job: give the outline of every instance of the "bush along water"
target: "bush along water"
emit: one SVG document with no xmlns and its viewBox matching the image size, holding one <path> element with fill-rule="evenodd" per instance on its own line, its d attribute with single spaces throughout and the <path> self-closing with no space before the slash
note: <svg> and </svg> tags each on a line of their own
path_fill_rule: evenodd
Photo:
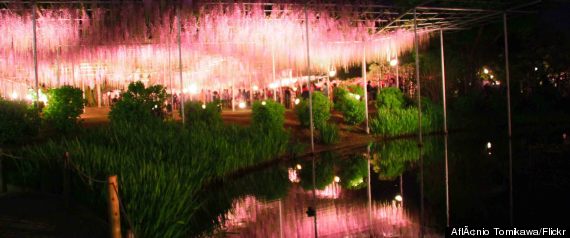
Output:
<svg viewBox="0 0 570 238">
<path fill-rule="evenodd" d="M 318 129 L 325 125 L 328 120 L 329 120 L 331 115 L 330 111 L 331 107 L 329 99 L 320 92 L 312 92 L 313 113 L 313 117 L 314 127 Z M 298 118 L 302 126 L 308 128 L 310 125 L 310 120 L 309 99 L 303 99 L 295 108 Z"/>
<path fill-rule="evenodd" d="M 404 98 L 403 94 L 398 89 L 392 88 L 383 89 L 378 95 L 377 106 L 377 115 L 371 121 L 370 125 L 373 133 L 385 136 L 392 136 L 412 134 L 418 132 L 419 117 L 418 109 L 413 100 Z M 422 132 L 431 132 L 441 130 L 442 120 L 442 111 L 439 105 L 426 98 L 422 98 Z"/>
<path fill-rule="evenodd" d="M 0 145 L 19 143 L 21 143 L 34 137 L 38 134 L 41 120 L 38 110 L 28 105 L 22 101 L 10 101 L 0 98 Z"/>
<path fill-rule="evenodd" d="M 359 124 L 363 122 L 365 118 L 365 103 L 366 102 L 362 101 L 363 97 L 356 93 L 351 93 L 344 89 L 337 87 L 336 91 L 338 95 L 335 94 L 335 106 L 334 104 L 335 109 L 341 112 L 346 123 L 350 125 L 355 125 Z M 359 86 L 355 88 L 360 88 Z"/>
<path fill-rule="evenodd" d="M 83 112 L 85 103 L 81 89 L 70 86 L 62 86 L 62 87 L 49 90 L 48 95 L 48 103 L 44 110 L 44 117 L 47 122 L 60 132 L 66 133 L 76 128 L 77 124 L 77 120 Z"/>
<path fill-rule="evenodd" d="M 267 129 L 283 128 L 285 117 L 285 107 L 281 104 L 271 100 L 267 100 L 265 101 L 257 101 L 253 103 L 252 110 L 252 127 Z"/>
<path fill-rule="evenodd" d="M 167 94 L 165 88 L 161 85 L 157 85 L 146 87 L 141 81 L 130 83 L 126 92 L 122 93 L 120 98 L 112 107 L 109 116 L 112 122 L 146 123 L 153 121 L 163 121 L 165 114 L 165 102 Z"/>
<path fill-rule="evenodd" d="M 205 104 L 201 102 L 197 101 L 186 101 L 184 106 L 186 125 L 191 126 L 200 126 L 215 127 L 219 126 L 223 123 L 221 115 L 221 111 L 220 102 L 216 101 Z"/>
</svg>

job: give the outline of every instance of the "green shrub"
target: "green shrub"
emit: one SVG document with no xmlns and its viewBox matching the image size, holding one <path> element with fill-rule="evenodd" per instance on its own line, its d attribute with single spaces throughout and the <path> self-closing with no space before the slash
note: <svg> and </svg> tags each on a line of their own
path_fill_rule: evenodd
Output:
<svg viewBox="0 0 570 238">
<path fill-rule="evenodd" d="M 388 87 L 390 88 L 385 88 L 380 91 L 377 96 L 376 105 L 378 109 L 384 108 L 393 109 L 402 108 L 405 104 L 405 99 L 403 94 L 398 88 L 392 87 Z"/>
<path fill-rule="evenodd" d="M 282 104 L 275 102 L 271 100 L 263 101 L 262 102 L 258 101 L 254 102 L 252 109 L 252 127 L 267 128 L 283 128 L 285 117 L 285 108 Z"/>
<path fill-rule="evenodd" d="M 335 87 L 333 91 L 333 96 L 334 108 L 337 110 L 341 111 L 341 107 L 344 105 L 340 103 L 349 93 L 349 91 L 348 90 L 344 88 L 339 86 L 340 87 Z"/>
<path fill-rule="evenodd" d="M 211 102 L 207 104 L 203 104 L 202 102 L 194 101 L 187 101 L 184 105 L 185 117 L 186 125 L 193 126 L 199 124 L 210 126 L 218 126 L 222 124 L 221 109 L 218 102 Z"/>
<path fill-rule="evenodd" d="M 354 94 L 359 95 L 362 99 L 364 96 L 364 89 L 361 85 L 360 87 L 357 83 L 357 85 L 352 85 L 348 86 L 349 91 Z"/>
<path fill-rule="evenodd" d="M 127 92 L 122 93 L 120 98 L 112 107 L 109 115 L 111 122 L 120 122 L 143 123 L 153 121 L 161 121 L 164 117 L 166 95 L 166 91 L 162 85 L 156 85 L 145 88 L 144 84 L 139 81 L 129 84 Z"/>
<path fill-rule="evenodd" d="M 37 135 L 40 123 L 39 111 L 28 105 L 22 101 L 8 101 L 0 98 L 0 145 L 3 145 L 7 143 L 20 143 Z"/>
<path fill-rule="evenodd" d="M 48 103 L 44 110 L 44 117 L 48 123 L 52 124 L 57 130 L 64 132 L 71 130 L 77 125 L 77 120 L 83 112 L 85 101 L 84 102 L 81 89 L 71 86 L 63 86 L 59 88 L 49 90 L 48 95 Z"/>
<path fill-rule="evenodd" d="M 325 123 L 319 130 L 319 139 L 322 143 L 327 144 L 336 144 L 340 140 L 339 129 L 335 124 L 329 123 Z"/>
<path fill-rule="evenodd" d="M 313 112 L 313 117 L 314 127 L 318 129 L 325 125 L 331 116 L 330 112 L 331 106 L 328 98 L 319 92 L 312 92 Z M 298 118 L 300 122 L 302 127 L 310 127 L 310 120 L 309 99 L 303 99 L 295 108 Z"/>
<path fill-rule="evenodd" d="M 362 123 L 365 119 L 365 102 L 363 101 L 358 100 L 352 97 L 349 97 L 342 101 L 343 105 L 342 110 L 343 117 L 346 123 L 352 125 L 356 125 Z"/>
<path fill-rule="evenodd" d="M 377 112 L 377 116 L 371 120 L 370 127 L 372 132 L 376 134 L 380 134 L 386 136 L 390 136 L 410 134 L 414 133 L 418 131 L 418 110 L 415 108 L 391 109 L 381 108 Z"/>
</svg>

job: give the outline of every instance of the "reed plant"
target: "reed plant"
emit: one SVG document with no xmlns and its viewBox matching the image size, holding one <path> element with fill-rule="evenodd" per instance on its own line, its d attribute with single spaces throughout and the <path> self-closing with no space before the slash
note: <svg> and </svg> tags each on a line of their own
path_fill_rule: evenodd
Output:
<svg viewBox="0 0 570 238">
<path fill-rule="evenodd" d="M 19 168 L 31 175 L 46 168 L 41 165 L 39 161 L 48 161 L 61 164 L 61 156 L 68 151 L 73 164 L 82 172 L 96 178 L 104 179 L 109 175 L 117 174 L 119 178 L 120 194 L 136 235 L 142 237 L 185 237 L 191 232 L 190 223 L 194 213 L 201 207 L 196 195 L 204 185 L 238 170 L 276 158 L 287 151 L 288 133 L 281 128 L 263 131 L 254 127 L 242 127 L 234 125 L 205 126 L 201 125 L 185 128 L 175 123 L 159 123 L 131 124 L 118 121 L 106 127 L 88 129 L 81 136 L 64 138 L 57 141 L 50 141 L 44 144 L 25 147 L 22 152 L 22 156 L 34 159 L 20 163 Z M 100 189 L 88 189 L 81 188 L 73 190 L 83 192 L 76 197 L 96 197 L 94 209 L 105 210 L 100 201 L 104 201 L 106 194 Z"/>
</svg>

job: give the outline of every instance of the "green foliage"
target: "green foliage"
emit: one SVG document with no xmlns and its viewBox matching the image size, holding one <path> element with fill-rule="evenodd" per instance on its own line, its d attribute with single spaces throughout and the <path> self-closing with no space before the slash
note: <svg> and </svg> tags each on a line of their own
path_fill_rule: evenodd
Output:
<svg viewBox="0 0 570 238">
<path fill-rule="evenodd" d="M 405 99 L 399 89 L 393 88 L 388 88 L 381 91 L 378 96 L 377 105 L 377 116 L 370 121 L 370 126 L 373 133 L 388 136 L 404 135 L 418 132 L 419 119 L 418 110 L 413 99 Z M 425 132 L 437 131 L 441 129 L 443 115 L 441 107 L 430 100 L 426 98 L 422 98 L 422 131 Z"/>
<path fill-rule="evenodd" d="M 319 139 L 322 143 L 327 144 L 335 144 L 339 142 L 340 138 L 339 132 L 339 128 L 334 124 L 330 123 L 325 123 L 319 130 Z"/>
<path fill-rule="evenodd" d="M 404 106 L 405 102 L 404 96 L 402 92 L 397 88 L 393 87 L 388 87 L 390 88 L 385 88 L 380 91 L 377 96 L 376 105 L 377 108 L 379 109 L 383 108 L 392 109 L 402 108 Z"/>
<path fill-rule="evenodd" d="M 28 106 L 24 101 L 8 101 L 0 98 L 0 146 L 9 143 L 20 143 L 37 135 L 40 123 L 40 119 L 38 110 Z"/>
<path fill-rule="evenodd" d="M 359 189 L 366 186 L 365 180 L 368 176 L 368 164 L 366 159 L 363 156 L 359 155 L 348 159 L 344 159 L 339 162 L 341 172 L 340 173 L 340 182 L 343 188 L 354 190 L 355 189 Z"/>
<path fill-rule="evenodd" d="M 333 91 L 333 96 L 334 108 L 337 110 L 341 111 L 342 104 L 339 104 L 341 100 L 342 100 L 347 97 L 347 96 L 349 92 L 348 90 L 342 87 L 335 87 Z"/>
<path fill-rule="evenodd" d="M 364 96 L 364 88 L 362 86 L 356 85 L 352 85 L 348 86 L 349 91 L 354 94 L 359 95 L 362 99 Z"/>
<path fill-rule="evenodd" d="M 48 95 L 48 103 L 44 110 L 44 118 L 58 130 L 62 132 L 66 132 L 76 127 L 79 116 L 83 113 L 84 105 L 83 95 L 81 89 L 71 86 L 63 86 L 59 88 L 49 90 Z"/>
<path fill-rule="evenodd" d="M 197 125 L 214 126 L 218 126 L 223 123 L 221 115 L 221 109 L 218 102 L 211 102 L 205 105 L 201 102 L 195 101 L 186 101 L 184 106 L 186 125 L 192 126 Z"/>
<path fill-rule="evenodd" d="M 351 125 L 355 125 L 359 124 L 363 122 L 365 118 L 365 102 L 360 100 L 356 99 L 354 95 L 358 95 L 348 92 L 347 90 L 337 86 L 335 93 L 335 109 L 341 112 L 346 123 Z M 359 86 L 355 89 L 360 88 Z"/>
<path fill-rule="evenodd" d="M 282 104 L 275 102 L 271 100 L 261 102 L 259 101 L 254 102 L 252 109 L 252 127 L 265 128 L 265 129 L 272 128 L 283 128 L 285 117 L 285 108 Z"/>
<path fill-rule="evenodd" d="M 109 115 L 111 122 L 119 122 L 142 123 L 153 121 L 162 121 L 164 114 L 166 95 L 166 91 L 162 85 L 156 85 L 145 88 L 144 84 L 139 81 L 129 84 L 128 91 L 122 93 L 120 98 L 112 107 Z"/>
<path fill-rule="evenodd" d="M 350 97 L 343 100 L 343 105 L 344 103 L 342 114 L 343 112 L 343 117 L 346 123 L 352 125 L 356 125 L 362 123 L 365 119 L 365 102 L 352 97 Z"/>
<path fill-rule="evenodd" d="M 113 173 L 118 175 L 121 196 L 126 212 L 130 216 L 136 235 L 142 237 L 186 237 L 190 233 L 192 217 L 202 204 L 196 195 L 204 185 L 238 170 L 276 158 L 286 152 L 288 141 L 288 134 L 283 131 L 272 130 L 261 133 L 254 128 L 231 126 L 207 127 L 198 125 L 190 128 L 183 128 L 177 124 L 169 123 L 133 124 L 116 122 L 109 127 L 93 128 L 77 138 L 64 138 L 60 141 L 51 141 L 45 144 L 31 146 L 24 149 L 22 156 L 35 159 L 21 161 L 22 174 L 37 175 L 50 173 L 43 170 L 49 169 L 38 165 L 42 161 L 51 161 L 51 163 L 61 163 L 60 159 L 64 152 L 68 151 L 73 162 L 81 172 L 102 180 Z M 82 196 L 86 203 L 95 203 L 95 210 L 105 211 L 106 189 L 93 185 L 81 184 L 78 177 L 75 184 L 83 185 L 72 189 L 77 197 Z M 263 196 L 272 197 L 272 191 Z"/>
<path fill-rule="evenodd" d="M 391 109 L 381 108 L 377 110 L 377 116 L 372 119 L 370 123 L 370 127 L 372 132 L 376 134 L 380 134 L 386 136 L 392 136 L 410 134 L 414 133 L 418 131 L 418 110 L 415 108 Z"/>
<path fill-rule="evenodd" d="M 312 92 L 313 112 L 313 118 L 314 126 L 318 129 L 325 125 L 331 116 L 330 112 L 331 106 L 328 98 L 319 92 Z M 296 107 L 296 113 L 300 122 L 302 127 L 310 127 L 310 120 L 309 99 L 303 99 Z"/>
</svg>

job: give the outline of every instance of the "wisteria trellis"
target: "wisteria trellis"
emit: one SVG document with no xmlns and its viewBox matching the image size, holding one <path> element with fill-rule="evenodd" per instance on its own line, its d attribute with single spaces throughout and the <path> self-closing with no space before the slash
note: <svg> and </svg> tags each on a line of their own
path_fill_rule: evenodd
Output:
<svg viewBox="0 0 570 238">
<path fill-rule="evenodd" d="M 121 87 L 134 80 L 142 80 L 151 84 L 161 83 L 180 90 L 178 68 L 175 5 L 146 1 L 147 4 L 121 3 L 111 6 L 40 6 L 37 11 L 37 45 L 39 82 L 49 87 L 67 84 L 86 87 L 101 83 L 111 87 Z M 225 3 L 200 3 L 183 6 L 181 15 L 182 23 L 181 40 L 184 87 L 203 89 L 227 88 L 231 84 L 240 87 L 260 86 L 265 87 L 272 83 L 272 58 L 274 54 L 278 78 L 306 75 L 306 41 L 303 5 L 282 2 L 273 4 Z M 345 67 L 361 64 L 364 49 L 367 61 L 385 60 L 413 48 L 414 32 L 400 31 L 378 34 L 375 19 L 362 19 L 357 10 L 349 5 L 322 7 L 312 5 L 308 8 L 311 69 L 314 74 L 324 74 L 332 67 Z M 24 95 L 29 87 L 33 87 L 34 73 L 32 50 L 32 8 L 25 4 L 13 4 L 0 11 L 0 91 L 2 95 Z M 424 43 L 429 34 L 420 30 L 420 40 Z M 282 71 L 295 72 L 288 75 Z"/>
</svg>

